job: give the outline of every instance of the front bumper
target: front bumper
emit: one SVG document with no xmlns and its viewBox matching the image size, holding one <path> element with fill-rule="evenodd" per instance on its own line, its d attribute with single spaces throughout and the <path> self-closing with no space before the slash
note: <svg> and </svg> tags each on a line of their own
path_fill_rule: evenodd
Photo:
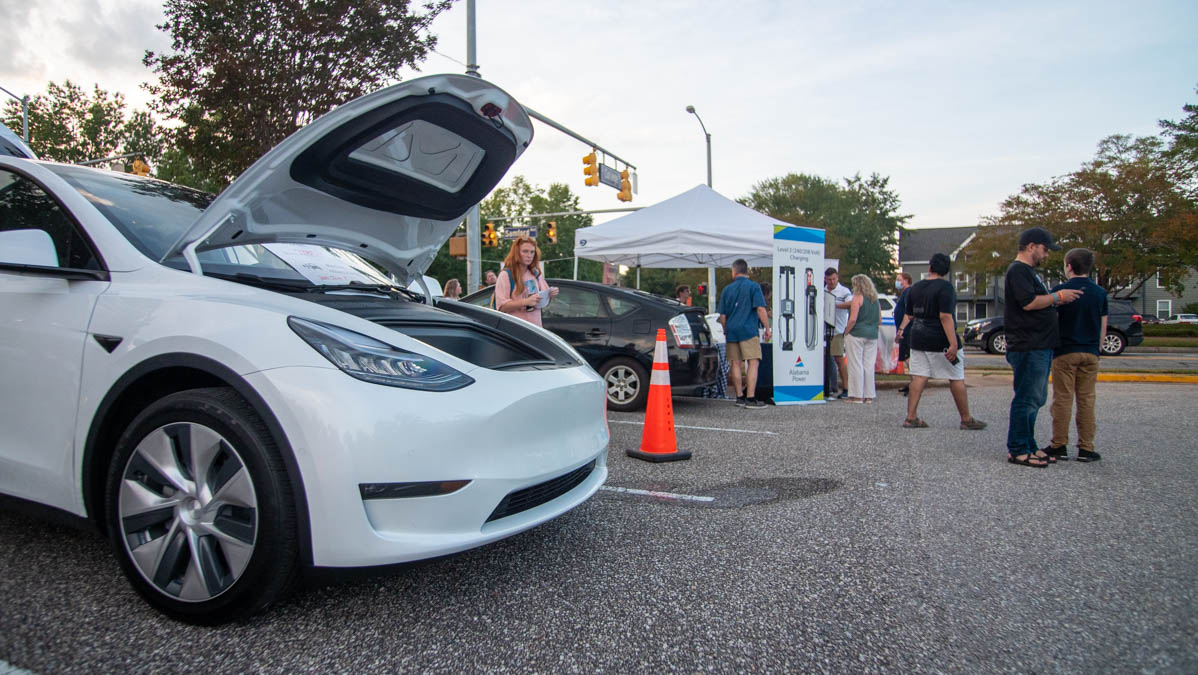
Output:
<svg viewBox="0 0 1198 675">
<path fill-rule="evenodd" d="M 536 371 L 504 372 L 481 369 L 469 373 L 477 382 L 455 392 L 427 393 L 360 382 L 333 368 L 283 368 L 251 374 L 248 378 L 277 415 L 296 457 L 307 495 L 313 564 L 322 567 L 358 567 L 393 564 L 454 553 L 510 536 L 565 513 L 591 496 L 606 479 L 607 429 L 602 381 L 587 367 Z M 369 484 L 469 480 L 459 491 L 435 496 L 364 499 L 359 486 Z M 546 501 L 488 521 L 508 495 L 551 483 L 594 462 L 578 481 Z"/>
</svg>

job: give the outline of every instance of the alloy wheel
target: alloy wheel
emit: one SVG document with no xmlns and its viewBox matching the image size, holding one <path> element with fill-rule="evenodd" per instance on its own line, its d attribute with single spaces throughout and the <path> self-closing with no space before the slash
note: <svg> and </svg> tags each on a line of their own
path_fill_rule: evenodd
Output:
<svg viewBox="0 0 1198 675">
<path fill-rule="evenodd" d="M 253 554 L 257 538 L 259 508 L 250 473 L 240 455 L 226 439 L 210 428 L 196 423 L 183 422 L 166 425 L 147 434 L 132 452 L 124 468 L 119 487 L 117 507 L 123 544 L 138 572 L 160 592 L 184 602 L 204 602 L 223 594 L 241 577 Z"/>
<path fill-rule="evenodd" d="M 608 370 L 605 378 L 607 389 L 607 395 L 610 401 L 617 404 L 626 404 L 634 400 L 640 391 L 641 384 L 639 375 L 630 367 L 622 365 L 617 365 Z"/>
</svg>

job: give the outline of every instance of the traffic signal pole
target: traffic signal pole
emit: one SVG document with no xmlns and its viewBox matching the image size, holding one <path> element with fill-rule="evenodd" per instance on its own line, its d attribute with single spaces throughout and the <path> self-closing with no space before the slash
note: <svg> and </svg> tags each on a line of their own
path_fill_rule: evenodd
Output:
<svg viewBox="0 0 1198 675">
<path fill-rule="evenodd" d="M 481 268 L 481 233 L 480 204 L 475 204 L 468 212 L 466 220 L 466 265 L 467 288 L 470 293 L 479 290 L 482 273 Z M 480 77 L 476 49 L 476 13 L 475 0 L 467 0 L 467 59 L 466 74 L 476 77 Z"/>
</svg>

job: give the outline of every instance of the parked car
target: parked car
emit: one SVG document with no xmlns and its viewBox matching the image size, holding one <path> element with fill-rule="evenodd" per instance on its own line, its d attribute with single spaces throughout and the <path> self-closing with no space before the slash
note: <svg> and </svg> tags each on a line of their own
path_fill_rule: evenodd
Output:
<svg viewBox="0 0 1198 675">
<path fill-rule="evenodd" d="M 1198 314 L 1183 314 L 1175 314 L 1163 323 L 1168 324 L 1198 324 Z"/>
<path fill-rule="evenodd" d="M 1135 313 L 1130 300 L 1108 299 L 1108 329 L 1100 350 L 1104 356 L 1113 356 L 1122 353 L 1127 346 L 1139 345 L 1144 339 L 1141 314 Z M 966 345 L 980 347 L 993 354 L 1006 354 L 1006 340 L 1003 315 L 969 320 L 964 333 L 963 338 Z"/>
<path fill-rule="evenodd" d="M 531 140 L 532 128 L 524 109 L 505 92 L 476 77 L 445 75 L 410 80 L 343 105 L 282 141 L 216 197 L 153 179 L 9 156 L 0 157 L 0 440 L 0 492 L 88 519 L 107 535 L 126 578 L 152 606 L 177 619 L 208 625 L 252 614 L 287 594 L 306 568 L 340 569 L 384 565 L 446 555 L 510 536 L 565 513 L 591 496 L 607 476 L 603 382 L 571 347 L 548 331 L 458 302 L 431 303 L 398 287 L 423 271 L 468 208 L 487 195 Z"/>
<path fill-rule="evenodd" d="M 573 346 L 603 379 L 606 386 L 608 408 L 619 411 L 641 410 L 646 404 L 657 329 L 667 328 L 670 379 L 673 395 L 696 395 L 715 382 L 719 367 L 718 354 L 701 307 L 688 307 L 672 299 L 636 290 L 567 279 L 547 279 L 548 283 L 561 289 L 558 295 L 542 312 L 543 325 Z M 494 287 L 487 287 L 463 298 L 462 302 L 489 308 Z"/>
</svg>

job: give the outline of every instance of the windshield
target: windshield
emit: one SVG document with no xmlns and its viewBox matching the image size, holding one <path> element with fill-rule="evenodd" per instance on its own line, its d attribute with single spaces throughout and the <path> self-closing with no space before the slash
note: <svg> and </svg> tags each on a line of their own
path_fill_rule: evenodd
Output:
<svg viewBox="0 0 1198 675">
<path fill-rule="evenodd" d="M 46 165 L 75 188 L 112 223 L 114 227 L 142 253 L 153 260 L 160 260 L 175 242 L 213 201 L 214 195 L 166 182 L 117 173 L 64 165 Z M 198 257 L 206 273 L 223 276 L 246 275 L 262 279 L 307 282 L 313 285 L 394 284 L 393 279 L 382 269 L 353 252 L 310 244 L 258 244 L 234 246 L 200 252 Z M 164 261 L 166 265 L 180 269 L 190 269 L 179 254 Z"/>
</svg>

